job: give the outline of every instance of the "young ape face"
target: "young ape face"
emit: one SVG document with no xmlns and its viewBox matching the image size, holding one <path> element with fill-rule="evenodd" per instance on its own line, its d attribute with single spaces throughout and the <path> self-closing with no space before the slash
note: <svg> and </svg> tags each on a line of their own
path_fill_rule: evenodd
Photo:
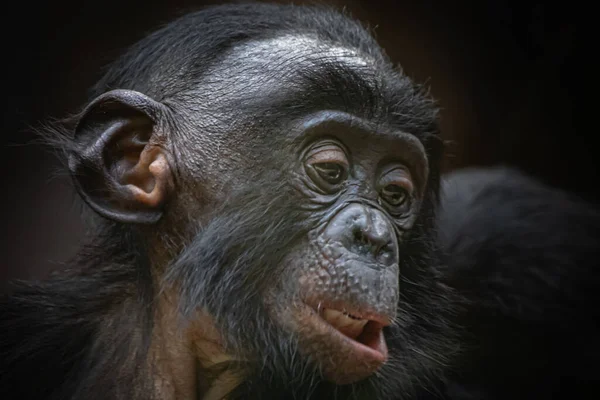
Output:
<svg viewBox="0 0 600 400">
<path fill-rule="evenodd" d="M 267 304 L 275 320 L 298 337 L 301 351 L 316 360 L 326 377 L 337 383 L 347 383 L 362 379 L 371 374 L 387 360 L 388 352 L 383 328 L 392 324 L 396 316 L 399 292 L 399 247 L 404 235 L 413 225 L 423 193 L 424 183 L 412 177 L 426 177 L 426 156 L 419 142 L 397 132 L 388 132 L 380 138 L 373 134 L 377 128 L 367 122 L 343 113 L 325 112 L 307 122 L 302 145 L 298 149 L 298 161 L 290 182 L 303 196 L 296 201 L 316 217 L 306 236 L 297 242 L 282 262 L 286 270 L 282 275 L 292 282 L 282 287 L 284 296 L 271 295 Z M 412 152 L 415 158 L 405 157 Z"/>
<path fill-rule="evenodd" d="M 394 70 L 368 35 L 341 15 L 326 14 L 335 29 L 326 26 L 269 32 L 267 36 L 238 41 L 205 62 L 201 73 L 186 59 L 172 61 L 170 71 L 156 60 L 157 73 L 146 81 L 157 85 L 142 93 L 134 83 L 128 90 L 113 90 L 99 97 L 84 111 L 76 131 L 77 144 L 69 163 L 81 194 L 95 211 L 115 221 L 128 224 L 158 224 L 159 229 L 141 227 L 156 257 L 169 264 L 156 266 L 160 280 L 179 289 L 182 314 L 191 319 L 200 312 L 210 315 L 222 340 L 222 351 L 246 366 L 243 373 L 305 385 L 307 379 L 346 384 L 383 376 L 393 368 L 396 374 L 420 374 L 437 367 L 449 347 L 437 334 L 445 329 L 443 312 L 430 306 L 444 296 L 430 267 L 430 228 L 439 177 L 436 111 L 429 99 L 402 74 Z"/>
<path fill-rule="evenodd" d="M 414 225 L 424 194 L 428 176 L 427 157 L 422 143 L 412 134 L 387 123 L 375 110 L 365 110 L 361 90 L 370 90 L 383 101 L 385 94 L 377 91 L 394 85 L 373 60 L 354 51 L 302 36 L 285 36 L 268 40 L 246 43 L 231 50 L 208 76 L 220 84 L 211 86 L 210 92 L 228 91 L 220 100 L 211 101 L 211 112 L 218 115 L 217 119 L 230 118 L 231 124 L 219 139 L 228 153 L 215 155 L 220 160 L 231 160 L 231 152 L 243 160 L 221 168 L 219 173 L 235 182 L 233 186 L 243 186 L 254 180 L 272 188 L 270 195 L 277 196 L 276 190 L 287 193 L 282 200 L 291 203 L 284 208 L 290 212 L 281 218 L 292 219 L 303 233 L 285 247 L 280 260 L 270 259 L 271 265 L 257 263 L 255 267 L 273 273 L 272 283 L 260 295 L 269 319 L 287 334 L 296 337 L 301 354 L 315 361 L 327 378 L 337 383 L 349 383 L 365 378 L 387 361 L 388 353 L 383 328 L 392 324 L 396 316 L 399 292 L 399 248 L 405 233 Z M 332 74 L 339 74 L 341 79 L 347 79 L 345 104 L 333 104 L 338 98 L 320 100 Z M 284 103 L 292 103 L 297 113 L 287 112 L 287 117 L 260 124 L 271 113 L 281 113 Z M 263 178 L 253 178 L 253 174 L 263 174 L 270 170 L 280 172 L 274 185 Z M 181 152 L 190 165 L 197 156 L 195 152 Z M 240 271 L 240 278 L 247 275 L 255 262 L 245 262 L 246 269 Z M 235 197 L 229 189 L 222 189 L 218 196 Z M 204 87 L 201 83 L 197 89 L 202 96 Z M 226 116 L 236 108 L 235 117 Z M 279 149 L 275 157 L 267 153 Z"/>
</svg>

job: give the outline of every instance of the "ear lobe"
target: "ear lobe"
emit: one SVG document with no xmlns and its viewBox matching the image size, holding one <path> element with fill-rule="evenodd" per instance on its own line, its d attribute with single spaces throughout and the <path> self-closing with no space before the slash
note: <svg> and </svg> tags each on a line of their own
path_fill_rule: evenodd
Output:
<svg viewBox="0 0 600 400">
<path fill-rule="evenodd" d="M 75 130 L 75 146 L 69 157 L 69 168 L 79 193 L 90 207 L 102 216 L 119 222 L 130 223 L 155 223 L 162 215 L 164 205 L 173 189 L 172 176 L 165 147 L 166 136 L 161 127 L 167 125 L 160 123 L 166 112 L 163 105 L 140 93 L 132 91 L 119 90 L 107 93 L 94 100 L 84 111 Z"/>
</svg>

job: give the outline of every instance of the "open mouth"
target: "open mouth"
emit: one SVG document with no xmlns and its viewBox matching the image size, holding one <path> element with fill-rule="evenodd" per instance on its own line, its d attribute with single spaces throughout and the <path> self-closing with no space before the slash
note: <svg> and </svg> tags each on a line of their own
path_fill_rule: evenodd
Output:
<svg viewBox="0 0 600 400">
<path fill-rule="evenodd" d="M 362 315 L 334 309 L 321 307 L 318 311 L 319 316 L 338 333 L 341 338 L 353 347 L 353 349 L 360 358 L 377 362 L 384 362 L 387 358 L 388 351 L 383 332 L 383 328 L 389 324 L 384 322 L 384 318 Z"/>
</svg>

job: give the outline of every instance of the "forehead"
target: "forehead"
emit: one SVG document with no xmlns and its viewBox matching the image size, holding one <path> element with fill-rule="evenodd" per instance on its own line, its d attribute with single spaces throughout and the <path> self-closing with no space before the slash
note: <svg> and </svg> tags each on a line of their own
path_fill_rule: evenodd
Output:
<svg viewBox="0 0 600 400">
<path fill-rule="evenodd" d="M 243 107 L 267 107 L 271 102 L 275 106 L 292 105 L 296 107 L 313 106 L 315 110 L 331 107 L 336 108 L 336 102 L 345 107 L 353 105 L 363 107 L 366 97 L 372 97 L 377 90 L 379 77 L 375 60 L 353 49 L 327 42 L 309 35 L 286 35 L 278 37 L 242 43 L 228 51 L 223 59 L 213 65 L 206 75 L 201 85 L 208 95 L 215 94 L 219 104 L 226 108 L 230 106 Z"/>
<path fill-rule="evenodd" d="M 294 65 L 298 68 L 309 67 L 318 67 L 324 64 L 331 63 L 342 64 L 355 68 L 364 69 L 375 61 L 359 54 L 356 50 L 324 41 L 316 37 L 308 35 L 285 35 L 279 37 L 245 43 L 234 49 L 235 54 L 248 62 L 254 62 L 260 65 L 274 61 L 278 61 L 288 66 Z"/>
</svg>

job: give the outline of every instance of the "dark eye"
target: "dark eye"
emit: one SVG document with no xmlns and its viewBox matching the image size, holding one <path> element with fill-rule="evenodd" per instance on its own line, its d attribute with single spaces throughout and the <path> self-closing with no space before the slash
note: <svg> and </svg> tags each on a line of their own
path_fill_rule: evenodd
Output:
<svg viewBox="0 0 600 400">
<path fill-rule="evenodd" d="M 306 172 L 316 186 L 317 190 L 321 191 L 327 194 L 332 194 L 338 192 L 341 188 L 340 184 L 344 182 L 347 177 L 349 170 L 349 161 L 345 151 L 338 142 L 330 139 L 325 139 L 314 144 L 308 151 L 306 156 L 305 167 Z"/>
<path fill-rule="evenodd" d="M 382 189 L 381 196 L 385 201 L 385 202 L 394 207 L 398 207 L 402 205 L 406 202 L 408 198 L 408 194 L 407 190 L 402 187 L 398 185 L 389 184 Z"/>
<path fill-rule="evenodd" d="M 344 174 L 344 168 L 340 165 L 336 163 L 328 162 L 318 163 L 313 165 L 313 167 L 320 177 L 325 181 L 330 184 L 334 185 L 338 184 L 343 180 Z"/>
<path fill-rule="evenodd" d="M 387 208 L 392 215 L 399 218 L 406 215 L 410 212 L 413 200 L 414 186 L 409 168 L 401 164 L 394 163 L 383 170 L 377 186 L 379 191 L 379 203 Z"/>
</svg>

